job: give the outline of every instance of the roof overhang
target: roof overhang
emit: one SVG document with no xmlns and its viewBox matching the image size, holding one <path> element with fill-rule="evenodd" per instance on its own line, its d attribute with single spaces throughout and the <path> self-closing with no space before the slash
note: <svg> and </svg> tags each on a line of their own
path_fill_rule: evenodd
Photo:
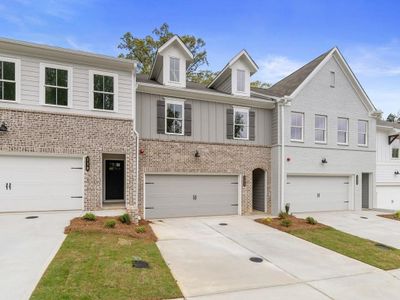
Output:
<svg viewBox="0 0 400 300">
<path fill-rule="evenodd" d="M 244 97 L 215 92 L 203 91 L 185 88 L 185 89 L 173 87 L 174 86 L 166 86 L 155 84 L 137 82 L 137 92 L 140 92 L 152 94 L 156 94 L 168 97 L 183 98 L 188 99 L 201 100 L 211 102 L 216 102 L 248 107 L 255 107 L 267 109 L 273 109 L 275 106 L 275 101 L 271 99 L 259 99 L 252 97 Z"/>
</svg>

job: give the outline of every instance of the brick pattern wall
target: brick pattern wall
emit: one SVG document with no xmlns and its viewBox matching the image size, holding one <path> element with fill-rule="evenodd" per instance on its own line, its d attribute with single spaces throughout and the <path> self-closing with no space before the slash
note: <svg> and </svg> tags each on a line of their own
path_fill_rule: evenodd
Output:
<svg viewBox="0 0 400 300">
<path fill-rule="evenodd" d="M 136 157 L 136 138 L 134 134 L 132 120 L 55 113 L 41 112 L 0 108 L 0 122 L 5 122 L 9 128 L 7 133 L 0 133 L 0 153 L 39 154 L 47 155 L 90 156 L 90 168 L 89 172 L 84 171 L 84 204 L 85 210 L 96 210 L 101 209 L 103 182 L 102 167 L 102 155 L 106 153 L 117 154 L 124 154 L 126 162 L 126 190 L 127 208 L 133 212 L 135 207 Z"/>
<path fill-rule="evenodd" d="M 246 176 L 246 186 L 242 188 L 242 214 L 248 214 L 252 212 L 252 173 L 254 169 L 260 168 L 266 171 L 267 181 L 267 212 L 271 212 L 271 191 L 270 187 L 271 177 L 271 151 L 270 147 L 264 146 L 250 146 L 223 144 L 213 144 L 193 142 L 150 140 L 151 139 L 140 139 L 139 148 L 140 148 L 139 173 L 139 213 L 143 217 L 143 199 L 144 173 L 178 173 L 233 174 L 237 175 L 241 174 Z M 194 157 L 196 150 L 201 154 L 199 158 Z"/>
</svg>

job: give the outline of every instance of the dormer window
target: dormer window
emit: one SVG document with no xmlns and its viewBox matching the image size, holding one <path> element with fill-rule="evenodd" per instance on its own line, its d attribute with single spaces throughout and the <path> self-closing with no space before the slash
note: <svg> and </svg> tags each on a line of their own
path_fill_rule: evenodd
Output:
<svg viewBox="0 0 400 300">
<path fill-rule="evenodd" d="M 241 92 L 245 92 L 245 71 L 243 70 L 237 70 L 237 91 Z"/>
<path fill-rule="evenodd" d="M 177 82 L 181 81 L 180 80 L 180 58 L 170 57 L 170 81 Z"/>
</svg>

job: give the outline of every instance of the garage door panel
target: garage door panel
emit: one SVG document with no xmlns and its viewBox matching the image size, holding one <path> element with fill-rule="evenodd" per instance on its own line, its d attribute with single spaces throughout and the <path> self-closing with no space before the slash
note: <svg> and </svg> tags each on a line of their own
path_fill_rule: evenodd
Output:
<svg viewBox="0 0 400 300">
<path fill-rule="evenodd" d="M 30 211 L 53 210 L 83 209 L 83 171 L 81 158 L 42 157 L 24 156 L 0 156 L 0 164 L 2 167 L 0 170 L 0 211 Z M 6 183 L 11 183 L 11 189 L 5 189 Z"/>
<path fill-rule="evenodd" d="M 288 176 L 287 181 L 285 202 L 289 202 L 291 206 L 291 211 L 296 212 L 326 211 L 335 210 L 347 210 L 349 203 L 348 199 L 349 195 L 349 178 L 340 176 Z"/>
<path fill-rule="evenodd" d="M 378 186 L 376 187 L 377 197 L 377 206 L 378 208 L 395 210 L 399 210 L 400 208 L 400 186 Z"/>
<path fill-rule="evenodd" d="M 238 208 L 238 188 L 236 176 L 219 176 L 197 175 L 190 176 L 180 175 L 146 175 L 146 219 L 191 216 L 226 215 L 237 214 Z"/>
</svg>

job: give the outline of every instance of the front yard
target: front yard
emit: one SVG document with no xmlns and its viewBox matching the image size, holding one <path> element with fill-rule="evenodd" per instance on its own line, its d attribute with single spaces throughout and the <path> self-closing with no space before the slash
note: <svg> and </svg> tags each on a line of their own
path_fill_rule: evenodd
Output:
<svg viewBox="0 0 400 300">
<path fill-rule="evenodd" d="M 384 270 L 400 269 L 400 250 L 395 248 L 386 246 L 376 242 L 358 237 L 335 229 L 326 225 L 318 223 L 313 225 L 303 219 L 300 219 L 293 216 L 287 216 L 283 218 L 268 218 L 255 220 L 258 222 L 286 232 L 315 244 L 368 264 Z M 282 224 L 283 219 L 291 220 Z"/>
<path fill-rule="evenodd" d="M 122 299 L 164 299 L 181 297 L 182 295 L 175 281 L 163 259 L 154 241 L 150 238 L 136 238 L 125 234 L 101 232 L 92 232 L 92 230 L 78 230 L 69 233 L 63 244 L 42 278 L 32 296 L 31 300 L 40 299 L 111 299 L 115 300 Z M 132 268 L 132 256 L 139 257 L 149 263 L 150 269 Z"/>
</svg>

